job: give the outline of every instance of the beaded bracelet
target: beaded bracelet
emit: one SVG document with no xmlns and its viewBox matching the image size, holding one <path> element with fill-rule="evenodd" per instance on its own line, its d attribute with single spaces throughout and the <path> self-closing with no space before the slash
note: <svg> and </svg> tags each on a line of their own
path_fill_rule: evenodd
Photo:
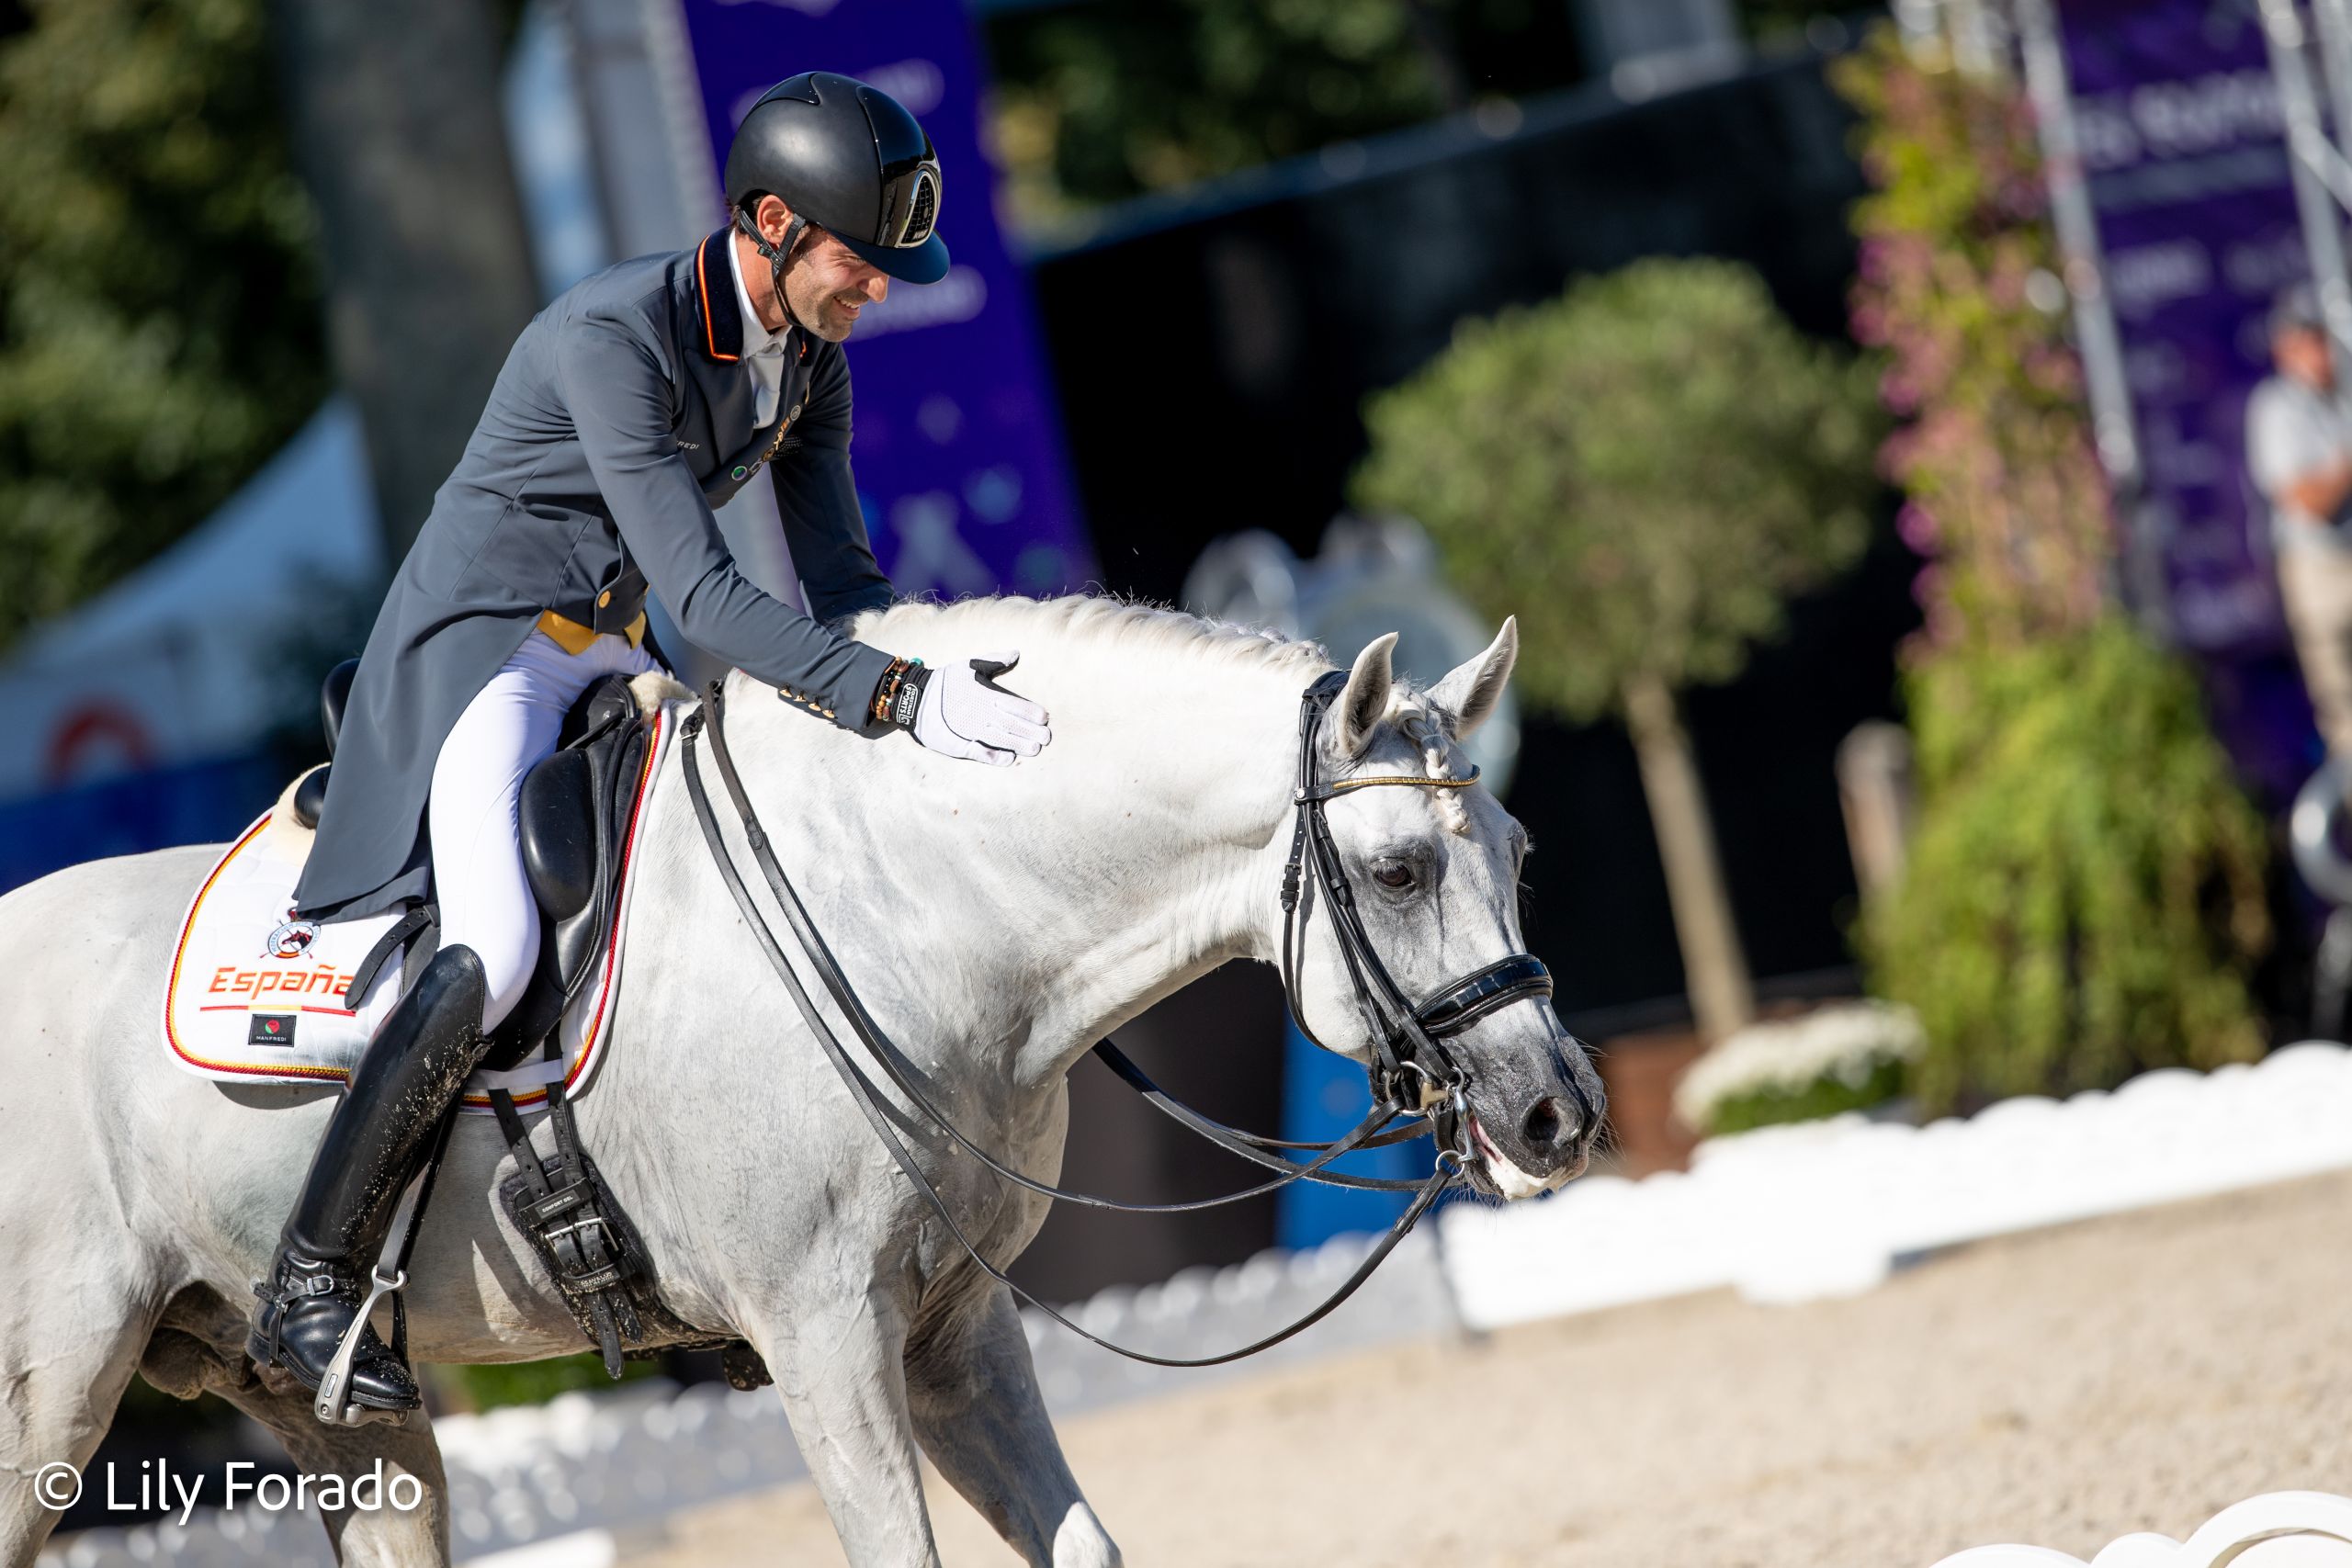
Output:
<svg viewBox="0 0 2352 1568">
<path fill-rule="evenodd" d="M 921 659 L 894 658 L 877 685 L 870 709 L 871 716 L 877 722 L 892 722 L 894 707 L 901 689 L 913 670 L 922 666 Z"/>
</svg>

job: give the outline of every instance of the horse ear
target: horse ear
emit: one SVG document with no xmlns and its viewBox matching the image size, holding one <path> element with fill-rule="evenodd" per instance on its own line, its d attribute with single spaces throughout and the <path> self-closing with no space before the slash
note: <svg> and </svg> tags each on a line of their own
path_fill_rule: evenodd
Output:
<svg viewBox="0 0 2352 1568">
<path fill-rule="evenodd" d="M 1453 669 L 1428 693 L 1430 703 L 1446 716 L 1450 733 L 1456 739 L 1465 739 L 1490 716 L 1500 699 L 1515 663 L 1519 649 L 1515 617 L 1507 617 L 1492 643 L 1483 653 Z"/>
<path fill-rule="evenodd" d="M 1334 749 L 1341 758 L 1351 759 L 1362 753 L 1386 710 L 1394 681 L 1391 660 L 1397 635 L 1392 632 L 1372 641 L 1355 659 L 1346 685 L 1331 707 L 1329 736 Z"/>
</svg>

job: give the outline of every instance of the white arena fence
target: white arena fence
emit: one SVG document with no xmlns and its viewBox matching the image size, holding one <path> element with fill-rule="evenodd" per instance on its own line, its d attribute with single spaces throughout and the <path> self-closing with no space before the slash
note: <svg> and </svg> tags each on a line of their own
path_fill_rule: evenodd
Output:
<svg viewBox="0 0 2352 1568">
<path fill-rule="evenodd" d="M 1437 1333 L 1472 1331 L 1728 1286 L 1760 1303 L 1795 1303 L 1870 1290 L 1907 1258 L 1959 1243 L 2352 1166 L 2352 1049 L 2306 1042 L 2245 1067 L 2148 1073 L 2112 1093 L 2003 1101 L 1971 1118 L 1914 1127 L 1850 1117 L 1748 1133 L 1702 1145 L 1689 1173 L 1584 1179 L 1548 1199 L 1505 1207 L 1465 1203 L 1442 1209 L 1334 1316 L 1267 1355 L 1212 1371 L 1177 1371 L 1121 1360 L 1032 1314 L 1029 1335 L 1046 1400 L 1059 1416 L 1291 1361 Z M 603 1568 L 617 1560 L 614 1536 L 681 1509 L 798 1478 L 804 1472 L 774 1393 L 648 1383 L 436 1422 L 449 1472 L 456 1555 L 487 1568 Z M 1148 1349 L 1195 1354 L 1254 1339 L 1313 1305 L 1362 1258 L 1369 1238 L 1348 1236 L 1297 1254 L 1267 1253 L 1234 1268 L 1190 1269 L 1158 1286 L 1101 1292 L 1074 1314 L 1090 1330 Z M 2186 1544 L 2135 1535 L 2100 1553 L 2094 1568 L 2352 1568 L 2342 1548 L 2352 1504 L 2314 1494 L 2278 1494 L 2229 1509 Z M 308 1516 L 198 1511 L 187 1523 L 86 1531 L 42 1555 L 41 1568 L 329 1564 L 323 1530 Z M 2294 1527 L 2311 1540 L 2213 1558 L 2178 1555 L 2221 1530 L 2275 1515 L 2317 1521 Z M 2029 1546 L 1963 1552 L 1938 1568 L 2083 1568 L 2078 1560 Z"/>
</svg>

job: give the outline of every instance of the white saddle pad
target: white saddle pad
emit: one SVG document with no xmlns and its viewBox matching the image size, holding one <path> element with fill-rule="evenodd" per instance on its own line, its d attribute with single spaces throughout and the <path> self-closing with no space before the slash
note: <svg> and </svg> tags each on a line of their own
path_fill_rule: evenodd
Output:
<svg viewBox="0 0 2352 1568">
<path fill-rule="evenodd" d="M 356 970 L 397 914 L 322 925 L 293 919 L 292 892 L 313 838 L 287 814 L 288 795 L 236 839 L 192 898 L 175 945 L 163 1022 L 164 1043 L 182 1068 L 216 1081 L 343 1082 L 402 991 L 401 958 L 389 959 L 362 998 L 348 994 Z M 570 1094 L 587 1087 L 619 989 L 637 847 L 649 788 L 675 724 L 667 709 L 656 713 L 623 844 L 613 931 L 595 977 L 571 1007 L 560 1027 L 563 1061 L 533 1061 L 507 1072 L 478 1071 L 467 1083 L 462 1103 L 469 1111 L 490 1112 L 489 1089 L 503 1086 L 524 1108 L 545 1099 L 547 1085 L 560 1076 Z"/>
</svg>

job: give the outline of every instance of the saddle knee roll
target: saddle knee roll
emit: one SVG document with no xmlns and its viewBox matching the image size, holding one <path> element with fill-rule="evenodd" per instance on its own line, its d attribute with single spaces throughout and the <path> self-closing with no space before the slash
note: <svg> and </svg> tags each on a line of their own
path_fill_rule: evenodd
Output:
<svg viewBox="0 0 2352 1568">
<path fill-rule="evenodd" d="M 651 733 L 627 681 L 611 675 L 593 685 L 567 716 L 562 747 L 527 772 L 517 802 L 517 829 L 526 876 L 542 916 L 542 945 L 531 984 L 497 1030 L 488 1066 L 500 1068 L 514 1066 L 560 1023 L 565 1008 L 590 976 L 609 937 L 624 845 Z"/>
<path fill-rule="evenodd" d="M 532 768 L 525 778 L 518 807 L 520 845 L 526 874 L 540 908 L 551 922 L 565 920 L 585 909 L 594 895 L 598 866 L 593 772 L 588 757 L 582 751 L 564 750 L 554 753 Z"/>
</svg>

